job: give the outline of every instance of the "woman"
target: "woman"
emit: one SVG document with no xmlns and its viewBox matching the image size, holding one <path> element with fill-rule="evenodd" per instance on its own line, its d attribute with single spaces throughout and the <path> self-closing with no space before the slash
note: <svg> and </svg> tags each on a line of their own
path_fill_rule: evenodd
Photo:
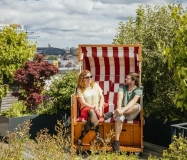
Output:
<svg viewBox="0 0 187 160">
<path fill-rule="evenodd" d="M 89 70 L 83 70 L 80 74 L 78 78 L 77 93 L 77 97 L 81 107 L 80 106 L 80 111 L 81 117 L 82 117 L 86 120 L 87 120 L 86 124 L 85 124 L 78 141 L 77 145 L 81 146 L 82 144 L 82 139 L 89 131 L 92 126 L 93 126 L 96 133 L 96 140 L 99 141 L 101 140 L 99 131 L 99 127 L 98 122 L 99 124 L 99 118 L 104 117 L 105 120 L 111 117 L 112 117 L 113 113 L 112 112 L 106 113 L 108 114 L 103 114 L 104 97 L 103 98 L 102 90 L 99 85 L 92 80 L 92 76 Z"/>
</svg>

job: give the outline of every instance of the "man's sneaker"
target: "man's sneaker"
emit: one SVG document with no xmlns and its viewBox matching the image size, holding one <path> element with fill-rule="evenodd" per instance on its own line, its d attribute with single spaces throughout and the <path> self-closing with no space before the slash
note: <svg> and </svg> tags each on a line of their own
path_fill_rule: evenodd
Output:
<svg viewBox="0 0 187 160">
<path fill-rule="evenodd" d="M 115 140 L 112 145 L 113 151 L 119 153 L 120 151 L 120 145 L 119 141 Z"/>
</svg>

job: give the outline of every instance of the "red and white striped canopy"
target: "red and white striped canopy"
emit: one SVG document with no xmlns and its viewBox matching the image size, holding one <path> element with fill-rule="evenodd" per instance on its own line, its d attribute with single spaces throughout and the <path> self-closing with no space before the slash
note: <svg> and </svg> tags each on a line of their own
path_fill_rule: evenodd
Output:
<svg viewBox="0 0 187 160">
<path fill-rule="evenodd" d="M 121 83 L 123 84 L 125 80 L 125 75 L 126 75 L 130 72 L 134 72 L 139 73 L 139 71 L 141 67 L 139 62 L 141 62 L 141 45 L 113 45 L 109 44 L 111 45 L 79 45 L 79 50 L 78 57 L 79 55 L 79 60 L 82 61 L 82 65 L 81 70 L 85 70 L 86 69 L 90 71 L 95 81 L 109 81 L 109 80 L 114 83 Z"/>
</svg>

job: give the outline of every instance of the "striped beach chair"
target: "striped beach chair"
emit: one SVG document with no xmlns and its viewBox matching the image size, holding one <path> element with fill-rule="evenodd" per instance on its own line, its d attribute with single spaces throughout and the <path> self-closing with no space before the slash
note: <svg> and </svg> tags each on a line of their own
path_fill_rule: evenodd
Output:
<svg viewBox="0 0 187 160">
<path fill-rule="evenodd" d="M 85 70 L 85 69 L 90 71 L 92 75 L 94 81 L 99 84 L 102 89 L 105 100 L 106 105 L 103 109 L 105 113 L 116 110 L 117 105 L 117 94 L 119 86 L 124 84 L 126 75 L 130 72 L 135 72 L 139 74 L 140 80 L 139 84 L 141 84 L 141 73 L 142 51 L 142 46 L 138 44 L 124 45 L 106 45 L 108 44 L 102 45 L 86 44 L 84 45 L 79 45 L 78 50 L 78 58 L 80 66 L 80 71 Z M 141 111 L 139 115 L 135 120 L 131 121 L 125 121 L 123 124 L 123 128 L 120 137 L 120 149 L 129 152 L 143 152 L 143 126 L 144 122 L 143 115 L 143 109 L 142 96 L 140 102 L 142 107 Z M 79 105 L 77 101 L 75 93 L 72 96 L 71 119 L 71 127 L 72 145 L 76 147 L 77 141 L 80 135 L 85 122 L 84 118 L 79 115 Z M 105 140 L 107 140 L 107 135 L 112 129 L 114 132 L 114 119 L 112 118 L 105 121 L 101 120 L 99 124 L 100 128 L 101 137 Z M 91 143 L 95 137 L 95 132 L 91 129 L 86 136 L 82 140 L 83 145 L 82 150 L 89 150 Z M 110 145 L 107 150 L 111 150 Z M 113 142 L 114 138 L 112 138 L 111 143 Z"/>
</svg>

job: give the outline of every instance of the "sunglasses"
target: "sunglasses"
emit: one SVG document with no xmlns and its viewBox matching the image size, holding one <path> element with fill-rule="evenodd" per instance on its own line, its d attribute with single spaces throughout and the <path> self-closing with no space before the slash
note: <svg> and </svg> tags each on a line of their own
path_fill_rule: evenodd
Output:
<svg viewBox="0 0 187 160">
<path fill-rule="evenodd" d="M 85 79 L 89 79 L 90 78 L 91 80 L 92 76 L 93 75 L 89 76 L 86 76 Z"/>
</svg>

